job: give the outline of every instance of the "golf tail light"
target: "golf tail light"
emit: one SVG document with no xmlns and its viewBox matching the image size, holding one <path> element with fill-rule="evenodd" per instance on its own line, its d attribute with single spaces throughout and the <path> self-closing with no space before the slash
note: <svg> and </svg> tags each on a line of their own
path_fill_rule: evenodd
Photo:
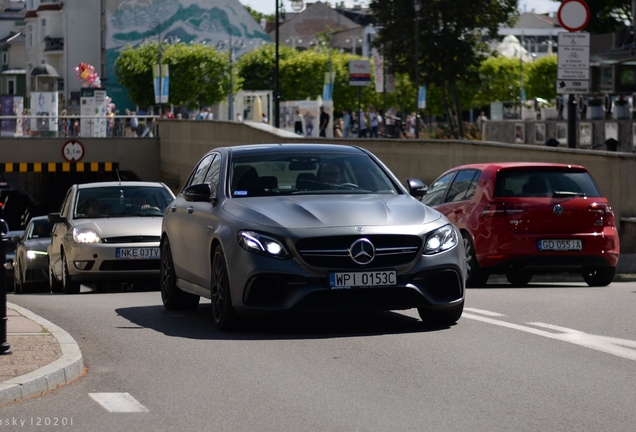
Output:
<svg viewBox="0 0 636 432">
<path fill-rule="evenodd" d="M 484 217 L 509 216 L 520 214 L 528 210 L 524 205 L 520 204 L 512 203 L 491 203 L 482 211 L 481 216 Z"/>
<path fill-rule="evenodd" d="M 602 226 L 615 227 L 615 221 L 614 214 L 610 206 L 606 203 L 596 203 L 596 202 L 589 205 L 588 210 L 589 211 L 599 217 Z"/>
<path fill-rule="evenodd" d="M 241 231 L 238 235 L 239 244 L 246 250 L 250 252 L 274 258 L 283 259 L 287 259 L 292 258 L 282 243 L 278 240 L 272 237 L 251 231 Z"/>
</svg>

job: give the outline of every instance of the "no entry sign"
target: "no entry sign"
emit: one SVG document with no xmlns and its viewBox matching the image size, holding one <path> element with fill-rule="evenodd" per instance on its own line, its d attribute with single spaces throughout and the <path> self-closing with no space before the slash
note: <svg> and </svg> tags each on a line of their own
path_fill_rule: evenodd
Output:
<svg viewBox="0 0 636 432">
<path fill-rule="evenodd" d="M 590 11 L 587 3 L 583 0 L 564 0 L 562 3 L 558 11 L 558 20 L 562 27 L 570 32 L 576 32 L 584 29 L 590 21 Z"/>
</svg>

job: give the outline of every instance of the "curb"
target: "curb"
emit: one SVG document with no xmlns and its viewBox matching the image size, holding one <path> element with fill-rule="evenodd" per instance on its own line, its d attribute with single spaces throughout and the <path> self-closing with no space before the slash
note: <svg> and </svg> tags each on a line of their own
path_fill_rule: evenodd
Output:
<svg viewBox="0 0 636 432">
<path fill-rule="evenodd" d="M 52 363 L 27 374 L 11 379 L 0 384 L 0 406 L 9 403 L 26 399 L 54 389 L 71 381 L 80 376 L 84 370 L 83 358 L 79 347 L 75 340 L 64 330 L 47 320 L 22 307 L 8 302 L 7 307 L 16 311 L 23 316 L 47 329 L 58 341 L 63 355 Z"/>
</svg>

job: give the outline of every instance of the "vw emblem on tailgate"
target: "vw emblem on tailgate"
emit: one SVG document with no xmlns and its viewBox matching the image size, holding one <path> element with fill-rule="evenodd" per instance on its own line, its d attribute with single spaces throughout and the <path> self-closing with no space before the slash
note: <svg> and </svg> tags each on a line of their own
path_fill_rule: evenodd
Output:
<svg viewBox="0 0 636 432">
<path fill-rule="evenodd" d="M 563 209 L 561 205 L 559 204 L 557 204 L 553 209 L 554 214 L 558 215 L 562 215 L 563 213 Z"/>
<path fill-rule="evenodd" d="M 365 238 L 361 238 L 353 242 L 349 249 L 349 254 L 352 260 L 356 263 L 361 265 L 365 265 L 370 263 L 374 259 L 375 255 L 375 249 L 373 245 L 369 240 Z"/>
</svg>

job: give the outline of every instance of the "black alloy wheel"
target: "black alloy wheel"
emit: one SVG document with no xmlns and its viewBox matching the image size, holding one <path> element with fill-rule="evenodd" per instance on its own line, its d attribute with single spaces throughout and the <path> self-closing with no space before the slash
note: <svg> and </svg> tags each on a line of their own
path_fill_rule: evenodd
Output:
<svg viewBox="0 0 636 432">
<path fill-rule="evenodd" d="M 19 262 L 16 261 L 16 265 L 14 267 L 14 292 L 17 296 L 18 295 L 23 293 L 23 285 L 20 274 L 21 274 L 19 263 Z"/>
<path fill-rule="evenodd" d="M 236 312 L 232 306 L 228 273 L 226 262 L 223 250 L 221 246 L 217 245 L 214 251 L 212 263 L 211 298 L 212 306 L 212 312 L 214 323 L 219 330 L 230 330 L 235 326 L 238 319 Z"/>
</svg>

